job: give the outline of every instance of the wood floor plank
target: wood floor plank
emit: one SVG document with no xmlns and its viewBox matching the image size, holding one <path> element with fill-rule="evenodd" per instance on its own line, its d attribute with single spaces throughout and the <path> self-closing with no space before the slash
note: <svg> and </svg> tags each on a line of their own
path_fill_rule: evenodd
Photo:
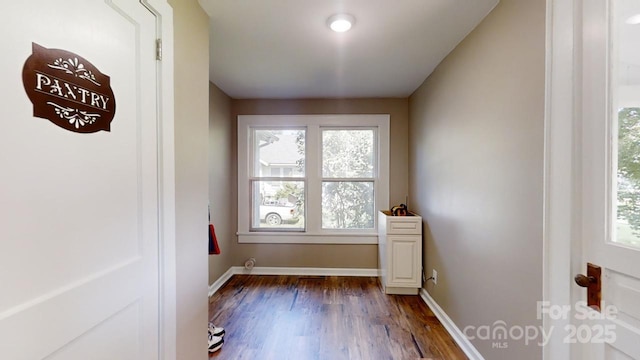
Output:
<svg viewBox="0 0 640 360">
<path fill-rule="evenodd" d="M 383 293 L 377 278 L 369 277 L 235 275 L 210 298 L 209 313 L 211 322 L 226 329 L 225 343 L 222 349 L 209 357 L 219 359 L 246 359 L 345 360 L 401 360 L 410 359 L 455 360 L 467 358 L 419 296 L 387 295 Z"/>
</svg>

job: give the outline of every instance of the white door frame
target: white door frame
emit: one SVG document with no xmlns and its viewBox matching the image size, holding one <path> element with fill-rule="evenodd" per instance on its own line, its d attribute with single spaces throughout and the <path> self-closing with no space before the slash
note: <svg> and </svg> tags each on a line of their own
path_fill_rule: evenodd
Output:
<svg viewBox="0 0 640 360">
<path fill-rule="evenodd" d="M 571 305 L 572 291 L 577 291 L 572 279 L 573 275 L 580 272 L 581 260 L 581 244 L 580 229 L 575 226 L 575 209 L 578 199 L 579 184 L 576 182 L 580 164 L 575 159 L 574 152 L 581 139 L 576 135 L 578 117 L 580 113 L 579 92 L 579 66 L 581 46 L 576 37 L 580 35 L 581 28 L 580 18 L 574 15 L 582 10 L 578 0 L 547 0 L 546 21 L 546 47 L 545 64 L 546 68 L 545 97 L 544 191 L 543 244 L 543 300 L 551 305 Z M 570 318 L 553 319 L 546 316 L 542 319 L 546 332 L 553 331 L 550 341 L 543 347 L 543 359 L 550 360 L 575 358 L 577 350 L 564 342 L 565 333 L 563 329 L 572 322 Z"/>
<path fill-rule="evenodd" d="M 166 0 L 140 0 L 156 17 L 157 33 L 162 43 L 162 60 L 157 63 L 158 95 L 158 145 L 158 178 L 159 232 L 159 327 L 160 359 L 167 360 L 175 360 L 177 355 L 176 344 L 176 318 L 177 310 L 175 224 L 176 211 L 175 206 L 175 168 L 174 123 L 174 87 L 173 24 L 173 10 Z"/>
</svg>

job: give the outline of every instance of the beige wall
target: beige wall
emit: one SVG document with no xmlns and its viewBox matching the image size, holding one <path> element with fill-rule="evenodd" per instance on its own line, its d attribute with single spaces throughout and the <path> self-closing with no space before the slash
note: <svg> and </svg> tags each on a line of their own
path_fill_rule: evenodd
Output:
<svg viewBox="0 0 640 360">
<path fill-rule="evenodd" d="M 409 157 L 411 202 L 425 220 L 425 268 L 429 276 L 434 268 L 438 271 L 438 285 L 429 283 L 426 287 L 430 294 L 459 327 L 491 325 L 498 320 L 506 321 L 508 327 L 516 325 L 542 325 L 536 318 L 536 301 L 542 300 L 543 116 L 544 106 L 545 0 L 502 0 L 493 12 L 439 65 L 435 71 L 410 98 Z M 541 348 L 535 344 L 525 347 L 522 341 L 509 340 L 507 349 L 493 349 L 491 341 L 474 340 L 474 344 L 486 359 L 541 359 Z"/>
<path fill-rule="evenodd" d="M 236 123 L 237 115 L 261 114 L 266 115 L 277 114 L 390 114 L 391 160 L 390 166 L 391 174 L 390 204 L 398 204 L 404 201 L 408 191 L 408 146 L 407 142 L 408 130 L 408 99 L 320 99 L 316 100 L 232 100 L 230 119 L 233 135 L 233 159 L 236 159 Z M 258 266 L 283 267 L 369 268 L 377 268 L 377 245 L 303 245 L 281 244 L 238 244 L 235 238 L 230 244 L 229 254 L 232 266 L 242 265 L 247 258 L 256 257 Z M 237 187 L 235 161 L 231 175 L 233 179 L 233 185 L 230 190 L 233 194 L 232 203 L 234 207 L 237 200 Z M 215 281 L 218 270 L 211 272 L 211 281 Z M 216 262 L 215 255 L 209 262 Z"/>
<path fill-rule="evenodd" d="M 196 0 L 169 0 L 170 5 L 174 8 L 174 41 L 175 121 L 176 217 L 177 345 L 177 359 L 205 359 L 207 355 L 207 339 L 205 330 L 208 317 L 207 240 L 207 223 L 208 165 L 207 160 L 208 138 L 208 61 L 208 18 Z"/>
<path fill-rule="evenodd" d="M 235 179 L 236 170 L 235 139 L 235 128 L 229 118 L 231 110 L 231 99 L 223 92 L 213 84 L 209 82 L 209 198 L 211 213 L 211 222 L 215 227 L 215 231 L 222 254 L 209 256 L 209 283 L 211 284 L 223 275 L 231 266 L 235 265 L 231 253 L 234 249 L 237 227 L 237 199 L 234 194 L 237 183 Z"/>
</svg>

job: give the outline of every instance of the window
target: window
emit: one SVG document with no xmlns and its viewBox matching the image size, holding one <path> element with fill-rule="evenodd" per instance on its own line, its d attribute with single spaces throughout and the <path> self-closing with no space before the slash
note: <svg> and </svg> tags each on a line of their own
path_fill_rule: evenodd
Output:
<svg viewBox="0 0 640 360">
<path fill-rule="evenodd" d="M 330 129 L 322 129 L 322 229 L 374 229 L 375 212 L 374 208 L 375 168 L 375 129 L 342 128 Z"/>
<path fill-rule="evenodd" d="M 636 25 L 630 25 L 628 21 L 629 16 L 636 14 L 628 6 L 612 6 L 612 19 L 609 37 L 612 45 L 608 52 L 610 66 L 608 99 L 612 131 L 611 137 L 613 150 L 611 162 L 613 170 L 611 182 L 614 186 L 614 195 L 611 199 L 612 219 L 615 226 L 611 241 L 622 246 L 640 249 L 640 101 L 638 94 L 640 87 L 640 54 L 636 51 L 640 30 Z"/>
<path fill-rule="evenodd" d="M 251 201 L 251 230 L 256 231 L 260 230 L 269 231 L 304 230 L 304 204 L 305 172 L 304 166 L 306 130 L 302 128 L 289 128 L 273 127 L 269 128 L 251 127 L 250 132 L 251 146 L 250 144 L 252 170 L 249 177 Z"/>
<path fill-rule="evenodd" d="M 376 210 L 388 208 L 389 115 L 310 115 L 266 116 L 238 116 L 238 234 L 240 242 L 295 243 L 377 243 Z"/>
</svg>

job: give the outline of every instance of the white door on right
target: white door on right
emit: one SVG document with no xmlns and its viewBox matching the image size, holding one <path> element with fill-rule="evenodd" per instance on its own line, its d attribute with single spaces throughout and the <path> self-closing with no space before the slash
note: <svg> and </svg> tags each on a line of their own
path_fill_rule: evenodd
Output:
<svg viewBox="0 0 640 360">
<path fill-rule="evenodd" d="M 583 284 L 595 291 L 591 296 L 586 289 L 574 303 L 591 297 L 593 302 L 598 302 L 597 286 L 601 288 L 599 310 L 590 309 L 584 313 L 588 319 L 575 325 L 567 340 L 574 343 L 581 353 L 580 359 L 640 359 L 640 0 L 584 0 L 582 4 L 582 68 L 578 90 L 579 97 L 581 140 L 581 167 L 578 178 L 581 188 L 578 205 L 582 212 L 578 226 L 583 242 L 582 248 L 583 270 L 590 263 L 600 267 L 601 280 L 589 277 L 594 274 L 582 273 Z"/>
</svg>

